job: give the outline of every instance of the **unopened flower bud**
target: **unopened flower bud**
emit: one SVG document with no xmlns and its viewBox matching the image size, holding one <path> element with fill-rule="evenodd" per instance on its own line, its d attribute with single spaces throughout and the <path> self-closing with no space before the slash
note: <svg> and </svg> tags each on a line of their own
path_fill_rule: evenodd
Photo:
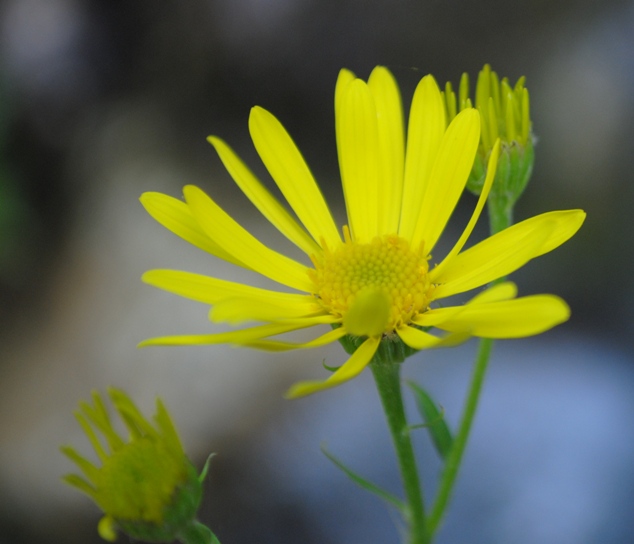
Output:
<svg viewBox="0 0 634 544">
<path fill-rule="evenodd" d="M 197 522 L 195 518 L 202 496 L 202 482 L 207 469 L 199 476 L 185 454 L 176 430 L 168 413 L 161 401 L 157 398 L 154 424 L 147 420 L 124 392 L 111 388 L 107 391 L 111 401 L 129 432 L 129 438 L 126 442 L 115 430 L 99 392 L 92 393 L 93 404 L 82 402 L 75 415 L 94 448 L 102 465 L 98 467 L 69 446 L 62 447 L 62 452 L 78 465 L 84 475 L 70 474 L 63 478 L 65 482 L 87 494 L 105 514 L 98 526 L 99 535 L 106 540 L 114 541 L 119 530 L 134 539 L 152 542 L 192 541 L 192 535 L 201 534 L 193 541 L 203 543 L 217 542 L 211 531 Z M 97 437 L 98 432 L 102 434 L 106 445 Z"/>
<path fill-rule="evenodd" d="M 489 199 L 498 200 L 502 207 L 512 206 L 522 193 L 531 176 L 534 159 L 534 138 L 531 128 L 529 92 L 524 85 L 525 77 L 520 77 L 513 88 L 506 77 L 500 80 L 496 72 L 492 71 L 489 65 L 485 65 L 478 75 L 475 94 L 475 105 L 470 97 L 469 78 L 465 72 L 461 78 L 457 97 L 450 83 L 446 84 L 444 94 L 448 123 L 459 112 L 466 108 L 474 107 L 479 111 L 481 120 L 481 137 L 476 158 L 466 187 L 475 194 L 480 194 L 485 177 L 489 157 L 497 138 L 502 143 L 495 181 Z"/>
</svg>

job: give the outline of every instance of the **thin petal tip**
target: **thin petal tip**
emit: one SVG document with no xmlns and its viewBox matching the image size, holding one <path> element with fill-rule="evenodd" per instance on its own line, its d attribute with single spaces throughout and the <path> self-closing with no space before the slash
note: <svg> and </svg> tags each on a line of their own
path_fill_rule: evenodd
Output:
<svg viewBox="0 0 634 544">
<path fill-rule="evenodd" d="M 142 274 L 141 279 L 142 282 L 148 284 L 152 285 L 153 278 L 155 278 L 158 271 L 159 270 L 148 270 Z"/>
<path fill-rule="evenodd" d="M 145 208 L 146 207 L 157 198 L 167 196 L 155 191 L 148 191 L 140 194 L 139 200 Z"/>
<path fill-rule="evenodd" d="M 251 120 L 259 116 L 259 117 L 266 116 L 264 115 L 272 116 L 273 115 L 264 108 L 258 105 L 256 105 L 251 108 L 249 116 L 249 120 L 251 123 Z"/>
<path fill-rule="evenodd" d="M 464 122 L 475 123 L 480 124 L 480 115 L 479 111 L 475 108 L 466 108 L 459 113 L 458 113 L 452 122 L 452 124 L 458 122 L 456 121 L 461 120 Z"/>
<path fill-rule="evenodd" d="M 563 323 L 569 320 L 571 316 L 571 309 L 565 300 L 555 295 L 551 295 L 553 302 L 553 312 L 557 317 L 552 318 L 557 321 L 555 325 Z"/>
<path fill-rule="evenodd" d="M 338 78 L 342 79 L 351 80 L 356 79 L 356 76 L 354 72 L 349 69 L 345 68 L 343 68 L 339 71 Z"/>
<path fill-rule="evenodd" d="M 304 397 L 330 387 L 332 387 L 325 382 L 313 381 L 305 381 L 303 382 L 299 382 L 290 387 L 284 395 L 284 399 L 292 400 Z"/>
<path fill-rule="evenodd" d="M 192 199 L 199 199 L 204 197 L 208 198 L 208 196 L 202 189 L 197 186 L 192 184 L 188 184 L 183 187 L 183 195 L 187 204 L 191 204 L 190 203 Z"/>
<path fill-rule="evenodd" d="M 154 337 L 156 338 L 152 338 L 146 339 L 138 343 L 136 347 L 139 348 L 144 348 L 152 346 L 157 346 L 166 345 L 166 344 L 163 337 Z"/>
</svg>

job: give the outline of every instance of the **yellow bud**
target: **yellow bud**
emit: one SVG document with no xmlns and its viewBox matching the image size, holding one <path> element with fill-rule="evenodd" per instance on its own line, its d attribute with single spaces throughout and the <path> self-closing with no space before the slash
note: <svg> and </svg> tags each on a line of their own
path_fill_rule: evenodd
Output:
<svg viewBox="0 0 634 544">
<path fill-rule="evenodd" d="M 481 137 L 477 155 L 466 187 L 475 194 L 480 194 L 486 173 L 486 169 L 491 152 L 498 138 L 500 139 L 501 151 L 496 177 L 491 193 L 490 199 L 497 199 L 503 207 L 513 204 L 522 193 L 531 176 L 534 159 L 532 125 L 530 117 L 530 103 L 524 77 L 520 77 L 513 88 L 507 78 L 500 79 L 487 63 L 478 75 L 475 92 L 475 106 L 481 114 Z M 469 78 L 465 72 L 460 81 L 458 101 L 458 112 L 471 106 Z M 450 84 L 447 84 L 443 95 L 449 123 L 453 117 L 452 109 L 456 99 Z"/>
<path fill-rule="evenodd" d="M 76 416 L 94 448 L 102 464 L 98 467 L 68 446 L 62 448 L 62 452 L 78 465 L 84 476 L 73 474 L 64 477 L 64 481 L 90 496 L 105 514 L 98 525 L 98 532 L 103 539 L 112 542 L 116 540 L 118 529 L 135 539 L 156 542 L 170 542 L 195 525 L 195 517 L 202 495 L 201 479 L 185 455 L 170 416 L 161 401 L 157 399 L 157 409 L 153 423 L 147 420 L 124 392 L 111 388 L 107 393 L 130 434 L 127 442 L 115 430 L 101 396 L 95 391 L 92 396 L 93 404 L 82 402 Z M 107 449 L 97 435 L 98 431 L 104 436 Z"/>
</svg>

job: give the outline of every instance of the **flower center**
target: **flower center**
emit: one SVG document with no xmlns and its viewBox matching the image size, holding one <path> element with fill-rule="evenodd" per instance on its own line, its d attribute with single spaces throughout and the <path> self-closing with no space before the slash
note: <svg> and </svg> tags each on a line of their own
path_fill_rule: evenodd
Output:
<svg viewBox="0 0 634 544">
<path fill-rule="evenodd" d="M 376 237 L 369 243 L 359 244 L 351 241 L 345 226 L 344 233 L 346 242 L 334 251 L 326 249 L 321 257 L 312 259 L 316 269 L 309 271 L 315 286 L 315 295 L 323 307 L 330 313 L 344 319 L 360 293 L 382 291 L 389 299 L 389 310 L 384 333 L 389 334 L 401 325 L 409 323 L 416 314 L 427 309 L 433 290 L 428 277 L 428 259 L 422 246 L 416 251 L 412 250 L 408 241 L 395 235 L 387 235 Z"/>
</svg>

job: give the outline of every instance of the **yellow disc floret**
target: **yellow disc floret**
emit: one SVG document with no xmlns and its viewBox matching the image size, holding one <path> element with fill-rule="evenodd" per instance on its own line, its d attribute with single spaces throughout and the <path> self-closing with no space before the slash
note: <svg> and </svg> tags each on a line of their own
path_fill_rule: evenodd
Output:
<svg viewBox="0 0 634 544">
<path fill-rule="evenodd" d="M 309 271 L 315 286 L 315 295 L 323 307 L 331 314 L 345 319 L 360 293 L 382 291 L 389 299 L 389 314 L 383 334 L 391 333 L 399 326 L 409 323 L 416 314 L 426 310 L 430 302 L 432 288 L 428 276 L 428 259 L 422 246 L 416 250 L 412 249 L 408 241 L 394 234 L 375 237 L 370 243 L 356 243 L 351 240 L 346 227 L 344 227 L 344 235 L 346 242 L 333 251 L 326 249 L 320 257 L 312 257 L 316 269 Z"/>
</svg>

